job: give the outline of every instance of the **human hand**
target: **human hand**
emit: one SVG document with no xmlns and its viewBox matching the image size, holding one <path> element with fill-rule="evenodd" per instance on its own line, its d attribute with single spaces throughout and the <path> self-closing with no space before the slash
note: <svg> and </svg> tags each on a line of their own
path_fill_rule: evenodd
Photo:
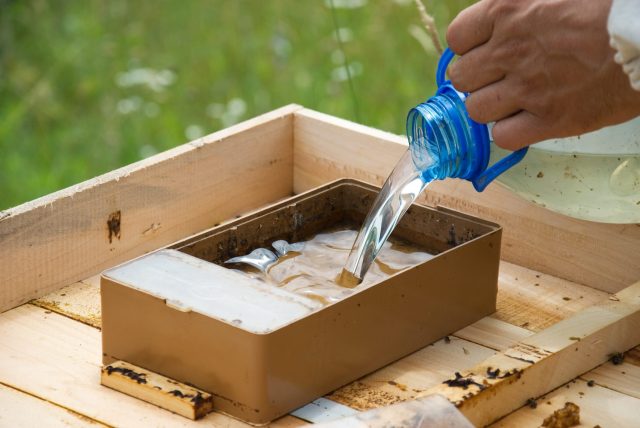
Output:
<svg viewBox="0 0 640 428">
<path fill-rule="evenodd" d="M 482 0 L 460 13 L 449 26 L 447 40 L 450 48 L 461 57 L 449 67 L 449 76 L 454 86 L 460 91 L 471 92 L 465 104 L 471 118 L 482 123 L 495 122 L 492 132 L 495 143 L 504 148 L 514 150 L 547 139 L 577 135 L 629 120 L 640 114 L 640 93 L 631 88 L 628 77 L 613 59 L 615 52 L 610 46 L 606 24 L 612 0 Z"/>
</svg>

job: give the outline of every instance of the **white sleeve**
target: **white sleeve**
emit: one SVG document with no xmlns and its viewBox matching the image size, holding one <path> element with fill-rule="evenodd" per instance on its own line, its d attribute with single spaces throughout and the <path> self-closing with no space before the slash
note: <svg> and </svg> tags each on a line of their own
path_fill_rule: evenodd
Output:
<svg viewBox="0 0 640 428">
<path fill-rule="evenodd" d="M 623 69 L 629 76 L 632 87 L 636 90 L 640 91 L 640 0 L 613 0 L 612 6 L 608 21 L 608 29 L 610 37 L 610 44 L 617 52 L 614 57 L 616 62 L 622 65 Z"/>
</svg>

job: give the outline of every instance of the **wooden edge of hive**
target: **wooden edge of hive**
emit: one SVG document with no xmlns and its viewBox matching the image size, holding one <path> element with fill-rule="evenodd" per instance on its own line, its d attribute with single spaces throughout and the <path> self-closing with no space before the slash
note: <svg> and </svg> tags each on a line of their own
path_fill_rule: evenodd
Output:
<svg viewBox="0 0 640 428">
<path fill-rule="evenodd" d="M 113 363 L 103 366 L 101 370 L 101 384 L 115 390 L 147 402 L 185 417 L 194 420 L 201 418 L 213 410 L 213 399 L 211 394 L 150 371 L 123 361 L 117 361 Z"/>
<path fill-rule="evenodd" d="M 508 348 L 489 357 L 484 361 L 467 370 L 456 372 L 454 377 L 419 394 L 418 397 L 434 394 L 441 394 L 450 400 L 475 426 L 486 426 L 543 395 L 593 369 L 619 353 L 625 352 L 640 344 L 640 281 L 598 303 L 584 309 L 546 329 L 525 338 Z"/>
</svg>

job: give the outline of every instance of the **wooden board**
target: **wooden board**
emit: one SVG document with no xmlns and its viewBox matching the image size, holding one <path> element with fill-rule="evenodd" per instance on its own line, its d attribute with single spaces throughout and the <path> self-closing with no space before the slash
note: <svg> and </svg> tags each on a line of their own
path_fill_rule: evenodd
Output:
<svg viewBox="0 0 640 428">
<path fill-rule="evenodd" d="M 292 112 L 300 108 L 293 105 L 269 113 L 88 181 L 5 211 L 0 216 L 0 312 L 97 273 L 106 268 L 186 237 L 236 215 L 292 194 Z"/>
<path fill-rule="evenodd" d="M 432 387 L 441 383 L 451 372 L 451 367 L 470 367 L 494 354 L 494 350 L 451 335 L 447 340 L 443 339 L 373 373 L 338 390 L 326 397 L 330 399 L 358 410 L 367 410 L 389 405 L 416 398 L 422 393 Z"/>
<path fill-rule="evenodd" d="M 587 308 L 545 330 L 524 339 L 502 352 L 492 356 L 478 365 L 456 373 L 455 379 L 432 388 L 423 394 L 442 394 L 457 405 L 460 410 L 476 425 L 484 426 L 519 408 L 531 397 L 538 397 L 608 360 L 612 354 L 629 350 L 640 342 L 640 281 L 595 305 Z"/>
<path fill-rule="evenodd" d="M 640 400 L 599 386 L 588 387 L 586 382 L 579 380 L 562 386 L 536 401 L 536 409 L 526 406 L 490 426 L 494 428 L 505 428 L 509 427 L 528 428 L 536 428 L 540 427 L 544 419 L 558 409 L 563 407 L 566 402 L 572 402 L 580 407 L 580 427 L 593 427 L 600 426 L 604 428 L 614 427 L 619 428 L 635 428 L 639 426 L 639 412 Z"/>
<path fill-rule="evenodd" d="M 499 351 L 506 349 L 521 340 L 534 334 L 534 333 L 528 330 L 498 319 L 494 316 L 490 317 L 486 317 L 456 332 L 454 336 L 480 344 L 494 350 Z"/>
<path fill-rule="evenodd" d="M 461 180 L 447 180 L 433 182 L 418 201 L 432 206 L 441 205 L 472 214 L 498 223 L 504 227 L 502 257 L 516 264 L 605 291 L 615 292 L 636 281 L 640 276 L 640 225 L 608 225 L 577 220 L 551 212 L 526 201 L 499 185 L 492 184 L 482 193 L 477 193 L 468 182 Z M 294 192 L 301 192 L 341 177 L 350 177 L 381 184 L 406 149 L 406 138 L 382 132 L 310 110 L 295 111 L 294 130 Z"/>
<path fill-rule="evenodd" d="M 592 381 L 599 385 L 622 393 L 640 399 L 640 367 L 630 363 L 624 363 L 617 365 L 606 363 L 584 375 L 580 377 L 586 381 Z"/>
<path fill-rule="evenodd" d="M 0 383 L 0 426 L 4 427 L 21 428 L 29 428 L 43 425 L 46 420 L 46 426 L 51 428 L 66 427 L 89 427 L 98 428 L 106 426 L 76 413 L 13 388 L 4 385 Z"/>
<path fill-rule="evenodd" d="M 421 392 L 441 382 L 451 374 L 450 367 L 467 368 L 493 354 L 492 350 L 503 350 L 547 326 L 567 317 L 607 297 L 606 293 L 518 266 L 507 262 L 502 262 L 500 267 L 498 301 L 498 311 L 491 317 L 486 318 L 453 334 L 448 344 L 443 340 L 414 354 L 330 395 L 331 399 L 358 409 L 368 409 L 416 397 Z M 45 302 L 55 302 L 54 311 L 64 307 L 63 314 L 84 322 L 99 304 L 99 288 L 96 280 L 92 279 L 62 289 L 36 301 L 40 307 Z M 621 384 L 628 383 L 627 378 L 621 378 Z M 83 297 L 80 304 L 77 299 L 80 293 Z M 513 324 L 526 325 L 524 329 Z M 86 292 L 87 287 L 91 287 L 91 292 Z"/>
<path fill-rule="evenodd" d="M 197 389 L 123 361 L 117 361 L 102 367 L 101 372 L 101 384 L 105 386 L 156 405 L 165 409 L 193 420 L 201 418 L 213 410 L 213 399 L 211 394 Z"/>
<path fill-rule="evenodd" d="M 188 427 L 193 423 L 185 418 L 160 409 L 155 406 L 100 385 L 101 351 L 101 339 L 99 330 L 55 313 L 47 314 L 45 310 L 31 305 L 24 305 L 0 315 L 0 382 L 15 387 L 66 408 L 72 409 L 77 413 L 110 426 L 147 426 Z M 198 422 L 201 426 L 226 427 L 246 427 L 246 424 L 217 413 L 211 413 Z M 286 417 L 274 426 L 295 426 L 302 423 L 295 418 Z"/>
<path fill-rule="evenodd" d="M 500 265 L 499 293 L 499 308 L 496 314 L 454 333 L 448 340 L 442 340 L 331 394 L 330 398 L 359 409 L 369 409 L 411 398 L 446 379 L 453 370 L 472 366 L 493 354 L 493 350 L 503 350 L 534 334 L 529 329 L 516 326 L 502 320 L 528 320 L 528 328 L 543 326 L 569 316 L 582 309 L 591 306 L 592 302 L 606 298 L 609 294 L 504 262 Z M 40 300 L 61 299 L 58 306 L 67 307 L 65 303 L 71 303 L 64 315 L 80 320 L 86 319 L 85 309 L 100 304 L 97 281 L 88 280 L 67 288 L 64 296 L 57 292 Z M 94 292 L 85 296 L 84 306 L 77 304 L 73 287 L 83 289 L 93 282 Z M 626 377 L 620 376 L 608 383 L 607 387 L 623 391 L 627 388 L 633 388 Z M 528 302 L 526 314 L 517 316 L 523 300 Z M 553 317 L 549 316 L 549 308 L 553 308 Z M 634 390 L 640 395 L 640 385 Z"/>
<path fill-rule="evenodd" d="M 597 303 L 609 296 L 609 294 L 574 282 L 565 280 L 540 272 L 502 261 L 500 267 L 499 286 L 497 304 L 497 311 L 493 316 L 514 325 L 533 331 L 540 331 L 581 310 Z"/>
<path fill-rule="evenodd" d="M 112 426 L 135 425 L 139 424 L 171 426 L 189 426 L 189 421 L 182 417 L 163 411 L 152 405 L 101 386 L 99 376 L 101 364 L 100 341 L 100 332 L 95 328 L 32 305 L 24 305 L 0 315 L 0 381 L 31 392 L 45 399 L 74 410 L 78 413 Z M 418 372 L 419 382 L 415 385 L 433 386 L 443 379 L 433 374 L 448 373 L 455 369 L 458 364 L 473 364 L 482 360 L 494 351 L 462 340 L 449 344 L 442 341 L 436 346 L 427 347 L 422 355 L 417 356 L 423 366 L 415 366 L 416 358 L 411 356 L 394 364 L 403 364 Z M 217 413 L 211 413 L 198 423 L 208 426 L 246 427 L 246 424 Z M 290 416 L 277 420 L 274 426 L 297 426 L 305 423 Z M 370 382 L 376 390 L 383 385 L 379 382 Z M 413 385 L 414 381 L 409 378 L 408 384 Z M 463 347 L 467 348 L 469 355 L 464 352 Z"/>
<path fill-rule="evenodd" d="M 8 382 L 37 393 L 42 397 L 94 418 L 101 417 L 103 422 L 113 425 L 145 421 L 164 420 L 167 426 L 184 426 L 183 422 L 172 419 L 173 415 L 160 411 L 155 407 L 99 386 L 97 373 L 100 363 L 100 336 L 98 330 L 66 317 L 61 317 L 29 304 L 0 315 L 0 381 Z M 451 335 L 449 344 L 443 340 L 391 365 L 353 385 L 350 392 L 341 394 L 349 403 L 360 402 L 363 408 L 371 408 L 418 395 L 414 389 L 420 391 L 440 383 L 454 371 L 474 365 L 493 353 L 491 349 L 503 349 L 534 333 L 493 318 L 486 318 L 454 334 L 467 340 L 460 340 Z M 218 414 L 211 414 L 202 421 L 206 425 L 212 423 L 222 426 L 246 426 Z M 288 417 L 278 421 L 276 426 L 297 426 L 304 423 L 296 418 Z M 11 363 L 15 358 L 23 362 L 17 371 L 11 369 Z M 115 416 L 110 409 L 117 408 L 122 410 Z M 533 298 L 532 305 L 545 304 Z M 515 289 L 528 285 L 518 282 Z M 544 297 L 558 299 L 559 294 Z M 509 268 L 510 264 L 503 264 L 502 269 Z M 640 394 L 640 386 L 636 386 L 636 392 Z M 575 293 L 580 287 L 575 290 L 563 290 Z"/>
<path fill-rule="evenodd" d="M 101 328 L 100 284 L 93 284 L 89 282 L 79 281 L 79 282 L 66 286 L 31 302 L 33 304 L 42 308 L 64 315 L 68 316 L 76 320 L 97 328 Z"/>
</svg>

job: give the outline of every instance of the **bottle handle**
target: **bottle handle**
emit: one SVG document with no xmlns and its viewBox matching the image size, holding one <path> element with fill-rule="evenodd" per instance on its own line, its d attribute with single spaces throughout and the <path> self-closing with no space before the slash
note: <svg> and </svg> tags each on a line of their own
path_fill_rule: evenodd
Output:
<svg viewBox="0 0 640 428">
<path fill-rule="evenodd" d="M 528 151 L 528 147 L 524 147 L 506 156 L 484 171 L 471 180 L 474 187 L 478 192 L 482 192 L 492 181 L 507 170 L 521 161 Z M 436 72 L 436 83 L 439 88 L 448 83 L 446 76 L 446 70 L 456 54 L 448 48 L 446 48 L 439 59 Z"/>
<path fill-rule="evenodd" d="M 436 83 L 439 88 L 446 83 L 446 70 L 454 57 L 455 53 L 451 49 L 447 47 L 442 54 L 438 62 L 436 73 Z"/>
<path fill-rule="evenodd" d="M 471 181 L 476 191 L 481 192 L 496 178 L 507 170 L 521 161 L 528 151 L 528 147 L 525 147 L 515 151 L 501 159 L 481 173 Z"/>
</svg>

